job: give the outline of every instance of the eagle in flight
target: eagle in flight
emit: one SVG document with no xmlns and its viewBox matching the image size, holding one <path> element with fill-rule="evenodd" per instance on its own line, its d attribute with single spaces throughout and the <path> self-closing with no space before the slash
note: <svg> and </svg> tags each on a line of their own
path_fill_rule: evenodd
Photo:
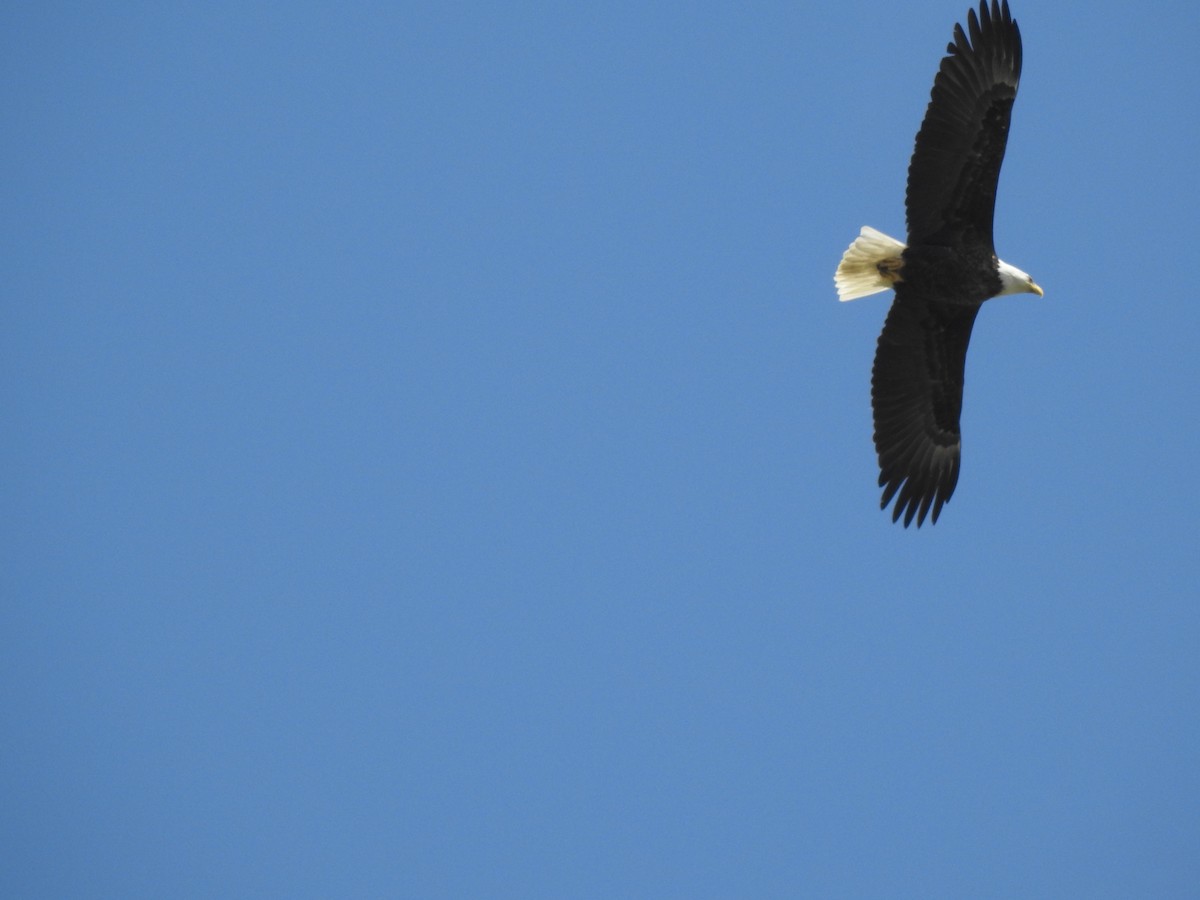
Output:
<svg viewBox="0 0 1200 900">
<path fill-rule="evenodd" d="M 958 24 L 938 71 L 908 170 L 906 201 L 907 244 L 866 226 L 845 253 L 834 277 L 840 301 L 848 301 L 891 288 L 896 293 L 877 345 L 872 376 L 874 440 L 880 466 L 881 510 L 894 500 L 893 521 L 935 522 L 954 491 L 960 472 L 960 423 L 966 353 L 972 327 L 983 301 L 1000 295 L 1044 292 L 1027 273 L 998 259 L 993 245 L 993 216 L 998 180 L 1022 66 L 1021 35 L 1005 0 L 982 0 L 978 16 L 970 9 L 965 29 Z"/>
</svg>

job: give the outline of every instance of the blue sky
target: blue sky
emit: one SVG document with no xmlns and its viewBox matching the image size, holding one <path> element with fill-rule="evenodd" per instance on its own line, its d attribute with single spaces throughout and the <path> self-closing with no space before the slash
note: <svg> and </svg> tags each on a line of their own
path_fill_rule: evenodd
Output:
<svg viewBox="0 0 1200 900">
<path fill-rule="evenodd" d="M 1200 883 L 1200 557 L 1195 524 L 1199 307 L 1195 294 L 1200 12 L 1193 3 L 1017 3 L 1026 61 L 996 215 L 997 250 L 1047 290 L 986 306 L 968 356 L 962 480 L 936 527 L 902 530 L 879 511 L 869 403 L 870 362 L 889 299 L 836 303 L 832 270 L 861 224 L 902 236 L 904 178 L 914 135 L 962 0 L 901 8 L 849 0 L 811 10 L 804 4 L 9 4 L 3 13 L 3 471 L 0 890 L 6 896 L 802 897 L 1186 896 Z"/>
</svg>

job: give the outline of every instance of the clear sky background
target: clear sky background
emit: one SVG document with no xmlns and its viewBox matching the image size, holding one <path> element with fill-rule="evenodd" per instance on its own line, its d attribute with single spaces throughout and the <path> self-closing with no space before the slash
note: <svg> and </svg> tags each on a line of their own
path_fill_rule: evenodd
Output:
<svg viewBox="0 0 1200 900">
<path fill-rule="evenodd" d="M 890 295 L 838 304 L 832 271 L 861 224 L 903 236 L 904 173 L 934 73 L 964 3 L 238 3 L 7 4 L 0 18 L 3 174 L 0 693 L 0 894 L 9 897 L 1067 897 L 1192 897 L 1200 880 L 1200 616 L 1197 160 L 1200 156 L 1200 7 L 1188 2 L 1017 2 L 1026 62 L 996 214 L 997 250 L 1047 291 L 989 303 L 978 320 L 968 360 L 962 480 L 936 526 L 904 530 L 879 511 L 869 398 L 870 365 Z"/>
</svg>

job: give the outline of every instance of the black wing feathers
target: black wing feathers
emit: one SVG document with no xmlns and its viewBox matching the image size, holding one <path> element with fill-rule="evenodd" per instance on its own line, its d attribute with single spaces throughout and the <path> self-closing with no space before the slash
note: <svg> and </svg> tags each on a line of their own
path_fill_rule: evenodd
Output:
<svg viewBox="0 0 1200 900">
<path fill-rule="evenodd" d="M 906 201 L 909 245 L 928 243 L 957 246 L 963 243 L 977 243 L 992 251 L 992 222 L 998 177 L 1005 150 L 1012 107 L 1020 77 L 1022 58 L 1020 32 L 1010 13 L 1007 0 L 983 1 L 977 18 L 973 9 L 969 13 L 966 33 L 959 24 L 937 74 L 909 168 Z"/>
<path fill-rule="evenodd" d="M 1021 70 L 1021 37 L 1006 0 L 983 0 L 977 14 L 970 10 L 965 29 L 959 25 L 940 65 L 909 168 L 906 204 L 908 225 L 907 278 L 896 285 L 896 295 L 878 343 L 872 378 L 872 397 L 883 509 L 894 500 L 893 521 L 935 521 L 955 490 L 960 468 L 960 421 L 966 353 L 974 321 L 987 291 L 988 264 L 994 265 L 992 225 L 997 183 Z M 946 269 L 939 261 L 947 250 L 955 263 Z"/>
<path fill-rule="evenodd" d="M 872 379 L 872 400 L 875 424 L 874 438 L 880 465 L 879 485 L 885 488 L 881 502 L 881 510 L 898 494 L 893 513 L 893 522 L 903 515 L 906 528 L 915 516 L 919 527 L 929 512 L 934 523 L 956 487 L 960 463 L 960 421 L 966 352 L 978 305 L 953 305 L 926 303 L 917 298 L 904 297 L 902 285 L 878 341 Z"/>
</svg>

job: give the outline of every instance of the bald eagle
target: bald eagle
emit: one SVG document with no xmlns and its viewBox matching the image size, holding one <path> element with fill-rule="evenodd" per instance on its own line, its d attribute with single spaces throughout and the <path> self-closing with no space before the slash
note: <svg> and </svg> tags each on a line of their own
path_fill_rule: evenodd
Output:
<svg viewBox="0 0 1200 900">
<path fill-rule="evenodd" d="M 983 302 L 1000 295 L 1044 292 L 1027 273 L 998 259 L 993 245 L 993 214 L 998 180 L 1022 65 L 1021 37 L 1006 0 L 982 1 L 978 16 L 969 9 L 966 30 L 957 24 L 937 74 L 909 167 L 906 198 L 907 244 L 866 226 L 845 253 L 834 277 L 840 301 L 848 301 L 891 288 L 896 293 L 877 345 L 872 377 L 874 441 L 880 465 L 881 510 L 895 498 L 892 520 L 922 525 L 928 513 L 934 523 L 955 489 L 960 470 L 960 421 L 966 352 L 974 320 Z"/>
</svg>

